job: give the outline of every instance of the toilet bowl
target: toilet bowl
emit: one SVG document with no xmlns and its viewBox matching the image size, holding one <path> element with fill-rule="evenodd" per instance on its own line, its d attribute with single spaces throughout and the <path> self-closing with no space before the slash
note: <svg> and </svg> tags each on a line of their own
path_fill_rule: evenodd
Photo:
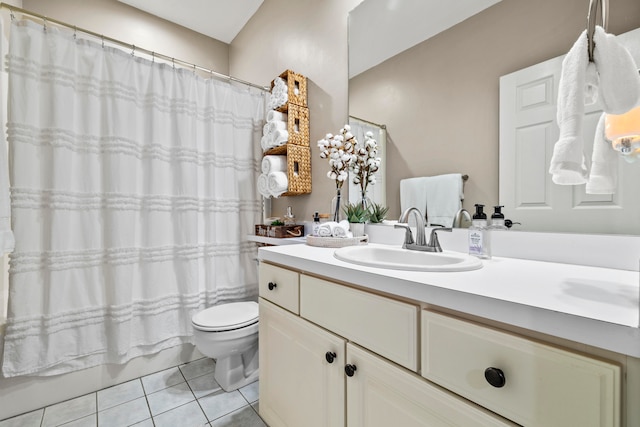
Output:
<svg viewBox="0 0 640 427">
<path fill-rule="evenodd" d="M 192 316 L 192 323 L 194 330 L 194 337 L 196 348 L 204 355 L 216 360 L 214 378 L 225 391 L 235 390 L 255 381 L 258 377 L 258 304 L 254 302 L 236 302 L 214 306 L 201 311 Z"/>
</svg>

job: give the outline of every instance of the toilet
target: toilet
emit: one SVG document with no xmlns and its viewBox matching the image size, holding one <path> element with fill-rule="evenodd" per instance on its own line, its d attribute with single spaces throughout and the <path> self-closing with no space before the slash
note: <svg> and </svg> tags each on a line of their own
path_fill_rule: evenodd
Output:
<svg viewBox="0 0 640 427">
<path fill-rule="evenodd" d="M 257 380 L 258 376 L 258 304 L 254 302 L 233 302 L 214 306 L 201 311 L 192 316 L 192 323 L 196 348 L 204 355 L 216 360 L 216 364 L 214 378 L 225 391 L 233 391 Z"/>
</svg>

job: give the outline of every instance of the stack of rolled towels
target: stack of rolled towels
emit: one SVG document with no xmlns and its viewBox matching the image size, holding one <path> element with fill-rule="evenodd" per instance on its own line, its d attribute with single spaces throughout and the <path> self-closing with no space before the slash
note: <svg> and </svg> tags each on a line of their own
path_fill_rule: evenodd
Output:
<svg viewBox="0 0 640 427">
<path fill-rule="evenodd" d="M 261 165 L 262 171 L 258 178 L 258 189 L 261 195 L 266 198 L 273 197 L 278 197 L 288 190 L 287 164 L 287 158 L 283 155 L 268 155 L 263 157 Z"/>
<path fill-rule="evenodd" d="M 261 141 L 261 146 L 264 151 L 286 144 L 289 138 L 287 127 L 287 121 L 288 117 L 287 113 L 284 113 L 276 111 L 269 111 L 267 115 L 267 121 L 263 128 L 263 135 Z"/>
<path fill-rule="evenodd" d="M 349 224 L 347 220 L 343 220 L 339 222 L 327 222 L 320 225 L 318 229 L 318 237 L 353 237 L 353 234 L 349 230 Z"/>
<path fill-rule="evenodd" d="M 269 109 L 274 110 L 284 105 L 288 102 L 288 86 L 286 81 L 280 77 L 276 77 L 273 82 L 273 85 L 268 103 Z"/>
</svg>

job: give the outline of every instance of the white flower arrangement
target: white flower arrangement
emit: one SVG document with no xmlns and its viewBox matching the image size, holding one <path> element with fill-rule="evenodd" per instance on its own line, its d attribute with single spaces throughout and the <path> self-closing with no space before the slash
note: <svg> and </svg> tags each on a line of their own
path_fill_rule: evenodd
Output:
<svg viewBox="0 0 640 427">
<path fill-rule="evenodd" d="M 331 170 L 327 173 L 327 177 L 336 181 L 336 189 L 340 189 L 344 183 L 348 178 L 348 172 L 351 164 L 354 158 L 354 153 L 357 142 L 354 136 L 351 134 L 349 125 L 345 125 L 337 135 L 327 134 L 324 139 L 319 140 L 317 144 L 320 149 L 320 157 L 328 159 Z"/>
<path fill-rule="evenodd" d="M 355 142 L 355 148 L 352 161 L 350 167 L 354 174 L 352 181 L 356 185 L 360 186 L 362 198 L 364 197 L 369 184 L 374 185 L 376 181 L 375 173 L 379 170 L 381 162 L 381 158 L 377 157 L 378 151 L 377 141 L 373 137 L 372 132 L 366 132 L 364 143 Z"/>
</svg>

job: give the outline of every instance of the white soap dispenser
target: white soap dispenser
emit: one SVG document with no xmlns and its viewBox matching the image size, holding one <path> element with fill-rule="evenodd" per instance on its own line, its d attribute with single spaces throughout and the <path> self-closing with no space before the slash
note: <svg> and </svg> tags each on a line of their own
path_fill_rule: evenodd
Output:
<svg viewBox="0 0 640 427">
<path fill-rule="evenodd" d="M 480 204 L 475 204 L 476 211 L 473 217 L 471 226 L 468 230 L 469 244 L 469 254 L 484 259 L 491 259 L 490 242 L 490 235 L 487 226 L 487 216 L 483 211 L 484 205 Z"/>
</svg>

